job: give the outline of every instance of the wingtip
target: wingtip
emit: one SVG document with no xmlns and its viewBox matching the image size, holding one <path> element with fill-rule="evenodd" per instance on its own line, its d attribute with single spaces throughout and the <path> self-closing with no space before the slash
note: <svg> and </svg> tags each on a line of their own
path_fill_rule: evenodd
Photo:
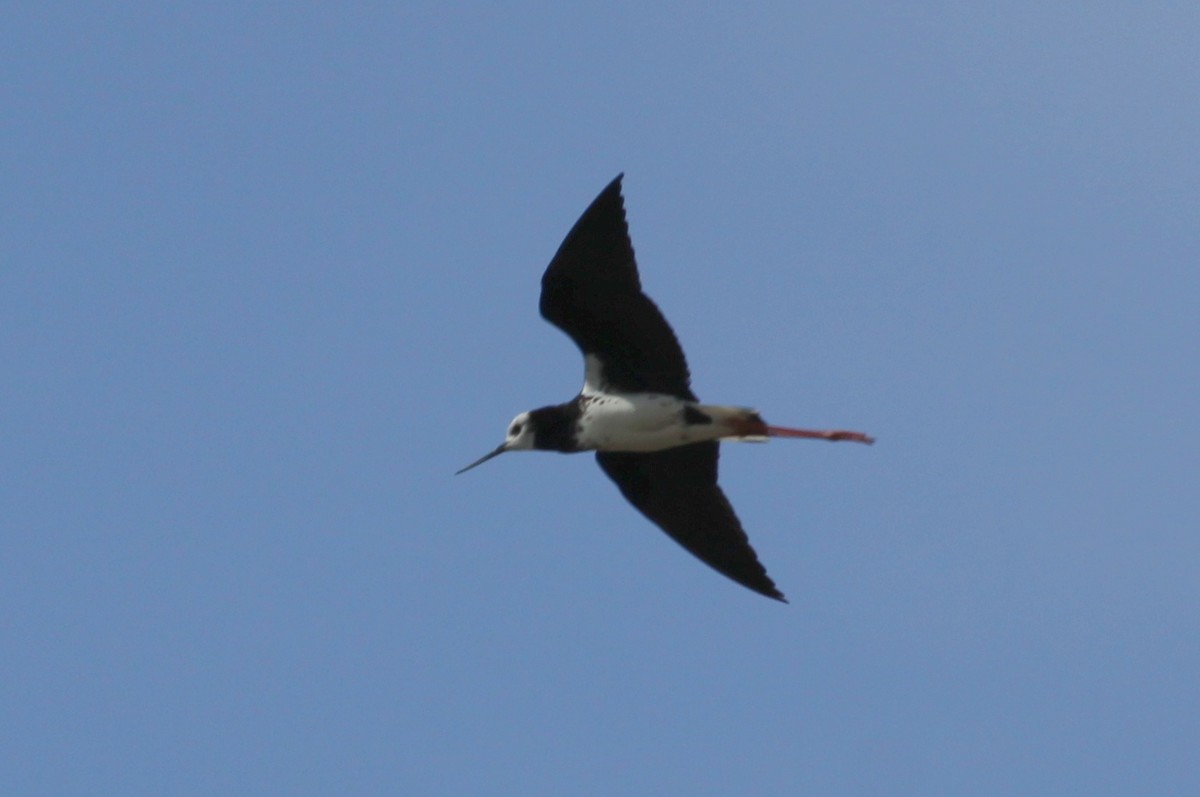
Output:
<svg viewBox="0 0 1200 797">
<path fill-rule="evenodd" d="M 743 581 L 739 579 L 735 579 L 752 590 L 764 596 L 785 604 L 789 603 L 783 592 L 779 590 L 774 581 L 764 570 L 759 578 L 754 578 L 747 581 Z"/>
<path fill-rule="evenodd" d="M 789 603 L 785 595 L 780 591 L 769 577 L 765 577 L 760 580 L 756 579 L 752 581 L 744 581 L 740 579 L 733 579 L 743 586 L 760 595 L 785 604 Z"/>
</svg>

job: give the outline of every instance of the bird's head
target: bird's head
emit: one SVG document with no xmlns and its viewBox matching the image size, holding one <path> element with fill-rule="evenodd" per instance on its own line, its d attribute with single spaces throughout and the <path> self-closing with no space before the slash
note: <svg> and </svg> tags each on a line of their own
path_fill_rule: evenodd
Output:
<svg viewBox="0 0 1200 797">
<path fill-rule="evenodd" d="M 522 412 L 513 419 L 508 428 L 505 441 L 495 449 L 469 465 L 456 472 L 457 475 L 467 471 L 507 451 L 522 450 L 530 450 L 534 448 L 535 438 L 535 424 L 530 412 Z"/>
</svg>

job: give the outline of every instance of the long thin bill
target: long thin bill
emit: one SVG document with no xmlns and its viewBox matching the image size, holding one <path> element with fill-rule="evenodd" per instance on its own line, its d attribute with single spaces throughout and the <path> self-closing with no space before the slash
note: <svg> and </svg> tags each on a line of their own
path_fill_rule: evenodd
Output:
<svg viewBox="0 0 1200 797">
<path fill-rule="evenodd" d="M 455 475 L 459 475 L 505 452 L 505 444 L 502 444 L 491 452 L 465 467 L 455 473 Z"/>
</svg>

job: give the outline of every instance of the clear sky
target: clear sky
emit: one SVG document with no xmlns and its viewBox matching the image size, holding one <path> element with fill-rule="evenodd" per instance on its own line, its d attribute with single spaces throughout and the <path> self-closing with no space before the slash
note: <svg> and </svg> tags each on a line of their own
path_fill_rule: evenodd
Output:
<svg viewBox="0 0 1200 797">
<path fill-rule="evenodd" d="M 1192 795 L 1200 793 L 1200 275 L 1200 10 L 1191 3 L 769 3 L 698 9 L 698 4 L 213 4 L 17 3 L 6 5 L 0 71 L 0 791 L 3 795 Z M 577 350 L 536 312 L 540 273 L 573 221 L 620 171 L 644 284 L 680 334 L 702 399 L 757 407 L 774 424 L 859 428 L 879 437 L 874 448 L 803 441 L 723 447 L 722 481 L 788 606 L 751 594 L 695 561 L 628 506 L 588 455 L 510 454 L 458 478 L 453 471 L 495 446 L 517 411 L 572 398 L 583 377 Z"/>
</svg>

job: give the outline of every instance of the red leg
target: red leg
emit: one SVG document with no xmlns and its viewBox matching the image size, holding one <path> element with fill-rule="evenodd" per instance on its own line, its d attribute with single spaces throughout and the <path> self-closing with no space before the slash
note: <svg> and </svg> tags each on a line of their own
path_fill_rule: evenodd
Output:
<svg viewBox="0 0 1200 797">
<path fill-rule="evenodd" d="M 818 439 L 822 439 L 830 441 L 849 441 L 870 444 L 874 443 L 874 438 L 860 432 L 840 430 L 810 430 L 771 426 L 766 426 L 766 435 L 773 437 L 784 437 Z"/>
</svg>

